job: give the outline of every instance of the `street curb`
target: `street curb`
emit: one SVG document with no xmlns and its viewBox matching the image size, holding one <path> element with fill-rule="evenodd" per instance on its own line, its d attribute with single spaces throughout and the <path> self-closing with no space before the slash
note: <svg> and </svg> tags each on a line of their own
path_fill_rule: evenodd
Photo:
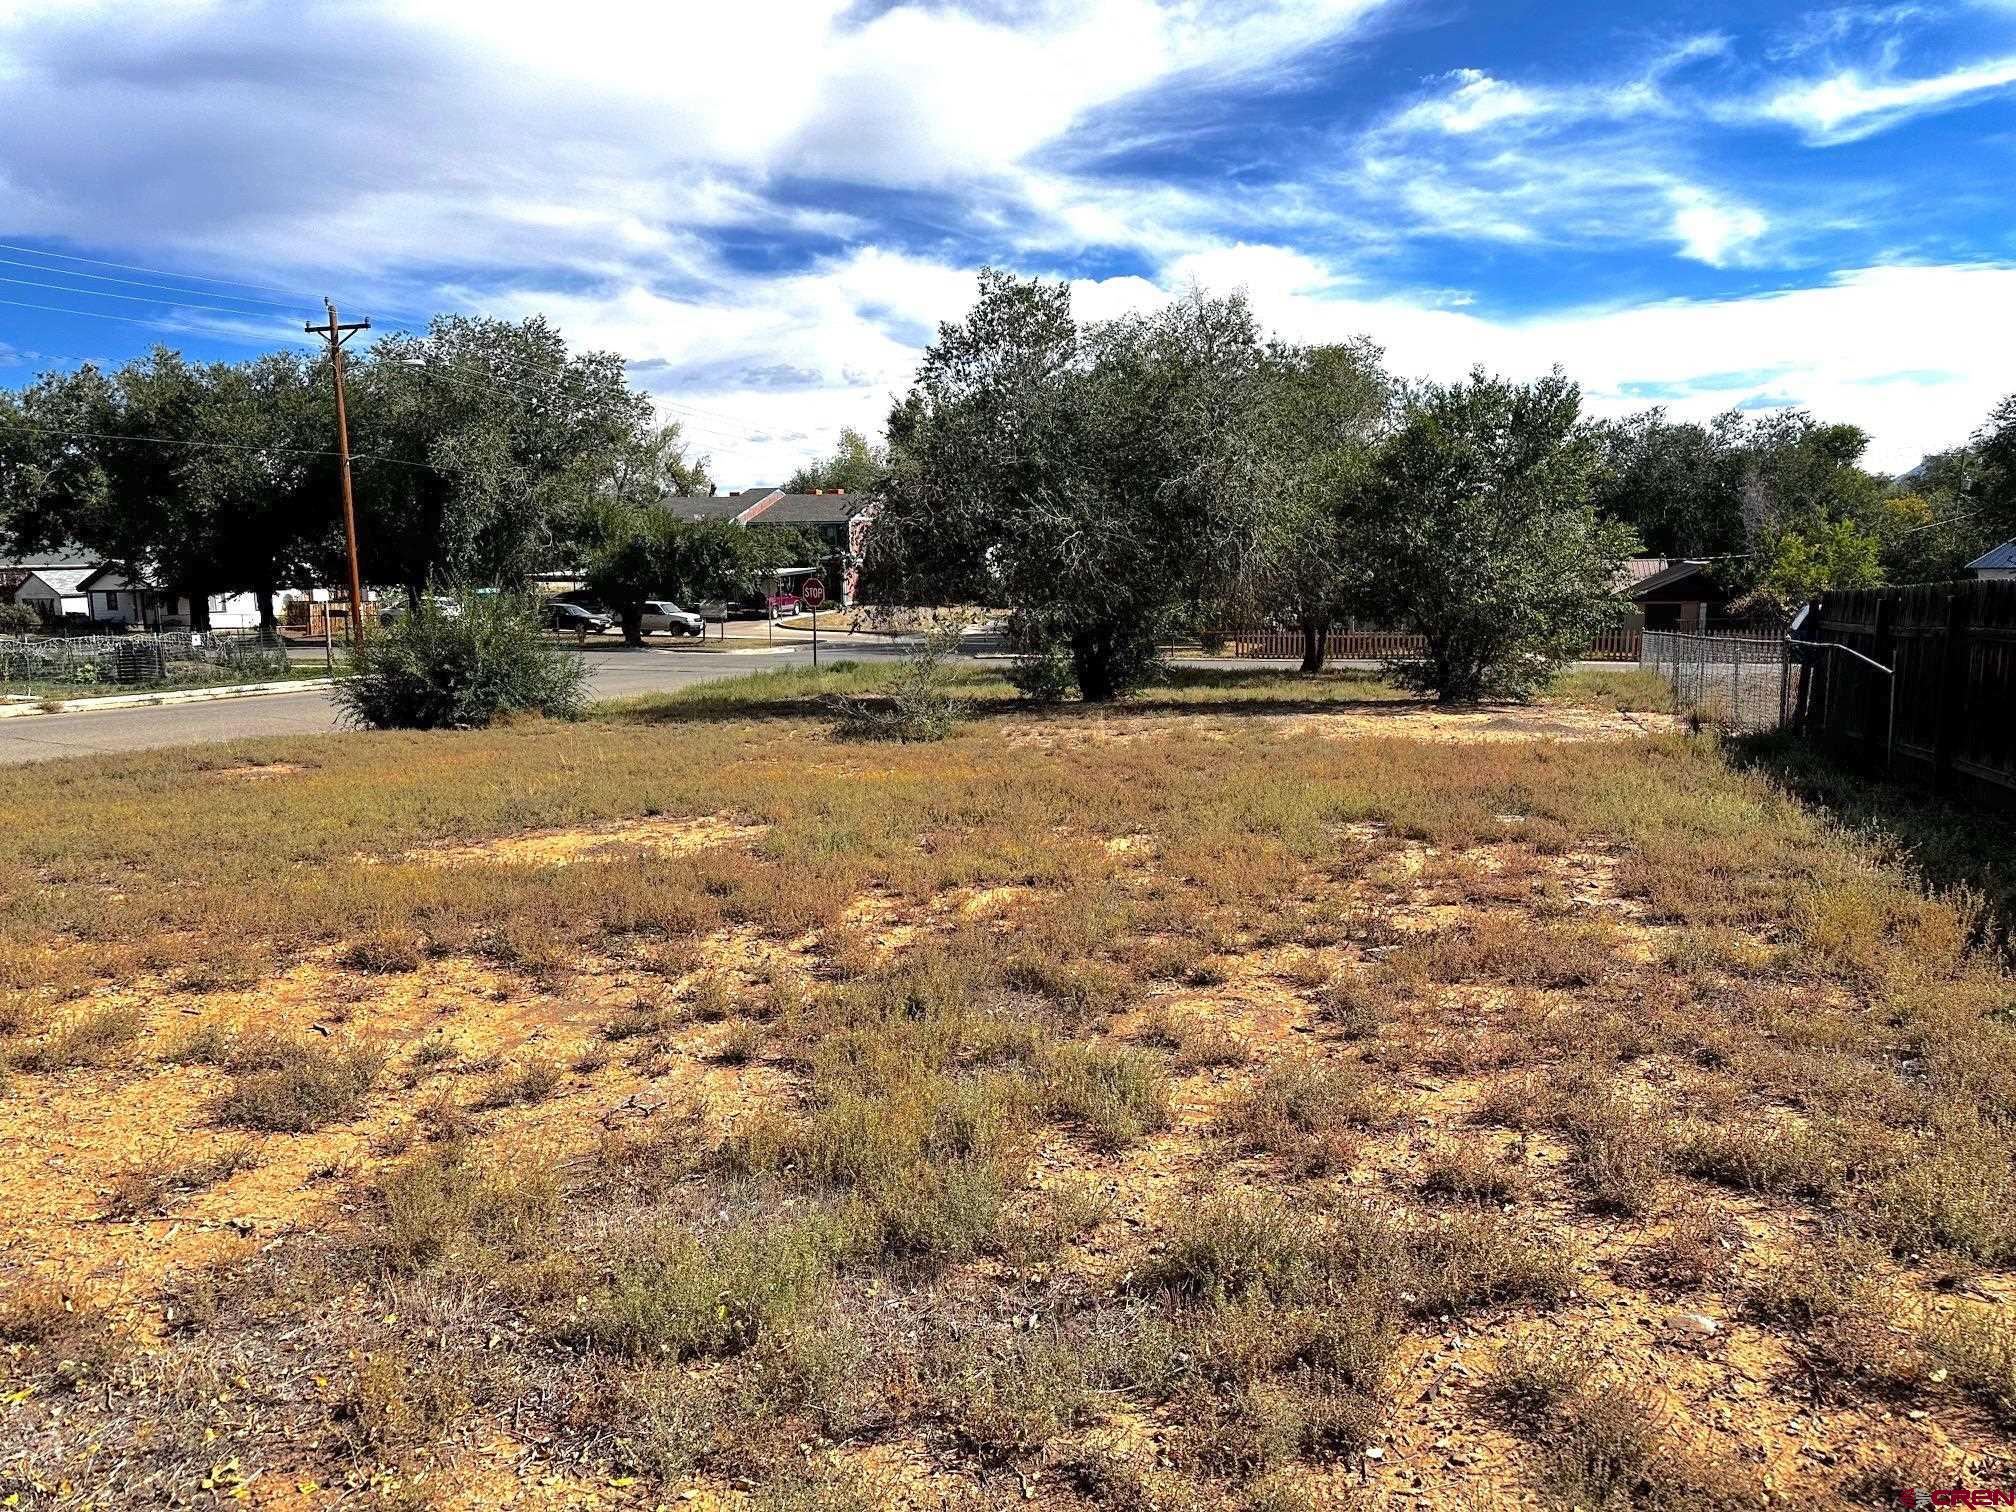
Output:
<svg viewBox="0 0 2016 1512">
<path fill-rule="evenodd" d="M 18 717 L 193 704 L 296 692 L 322 690 L 334 686 L 335 678 L 321 678 L 158 693 L 48 701 L 15 705 L 0 705 L 0 719 Z"/>
</svg>

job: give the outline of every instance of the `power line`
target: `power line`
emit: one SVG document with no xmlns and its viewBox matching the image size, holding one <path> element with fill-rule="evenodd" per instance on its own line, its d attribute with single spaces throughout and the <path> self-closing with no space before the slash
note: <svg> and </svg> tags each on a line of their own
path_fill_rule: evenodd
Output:
<svg viewBox="0 0 2016 1512">
<path fill-rule="evenodd" d="M 385 360 L 398 366 L 409 367 L 440 381 L 506 398 L 535 399 L 551 397 L 551 391 L 544 392 L 513 387 L 500 387 L 444 373 L 424 361 L 393 358 Z M 681 432 L 712 438 L 716 444 L 732 444 L 753 442 L 757 439 L 754 431 L 736 433 L 703 423 L 681 420 Z M 507 380 L 497 379 L 497 383 L 509 384 Z"/>
<path fill-rule="evenodd" d="M 25 253 L 32 257 L 58 259 L 133 272 L 152 273 L 189 282 L 208 283 L 286 293 L 292 296 L 288 302 L 263 300 L 220 291 L 175 288 L 176 292 L 235 299 L 291 310 L 316 302 L 312 297 L 283 286 L 203 275 L 57 253 L 25 245 L 0 242 L 0 250 Z M 4 262 L 70 277 L 99 279 L 105 277 L 66 268 L 49 268 L 33 263 L 19 263 L 12 259 L 0 259 Z M 413 310 L 379 304 L 387 313 L 424 324 L 430 317 Z M 143 283 L 137 280 L 106 279 L 113 282 L 130 283 L 138 286 L 169 289 L 173 286 Z"/>
<path fill-rule="evenodd" d="M 111 291 L 80 289 L 68 285 L 23 279 L 9 275 L 0 275 L 0 282 L 54 290 L 71 294 L 78 297 L 92 297 L 151 304 L 159 304 L 231 314 L 244 318 L 271 318 L 255 316 L 253 312 L 220 305 L 198 303 L 124 294 Z"/>
<path fill-rule="evenodd" d="M 653 396 L 655 402 L 664 404 L 674 408 L 684 409 L 696 415 L 725 421 L 738 426 L 747 424 L 740 417 L 732 416 L 723 412 L 713 411 L 680 401 Z"/>
<path fill-rule="evenodd" d="M 298 303 L 313 303 L 310 299 L 289 288 L 243 280 L 218 278 L 175 271 L 52 252 L 29 246 L 0 242 L 0 249 L 28 253 L 35 256 L 145 273 L 181 279 L 188 282 L 213 283 L 266 290 L 294 295 Z"/>
<path fill-rule="evenodd" d="M 183 334 L 203 334 L 248 345 L 266 344 L 276 339 L 289 340 L 304 346 L 310 344 L 285 333 L 257 337 L 196 327 L 187 322 L 176 324 L 163 319 L 134 316 L 111 312 L 84 310 L 0 297 L 0 304 L 83 317 L 136 323 Z M 231 312 L 243 316 L 249 312 Z"/>
<path fill-rule="evenodd" d="M 41 264 L 17 259 L 0 257 L 0 265 L 16 267 L 37 271 L 56 272 L 65 277 L 154 289 L 183 294 L 210 292 L 186 289 L 179 286 L 64 269 L 52 269 Z M 237 295 L 219 294 L 213 297 L 229 298 L 244 303 L 263 305 L 278 309 L 298 310 L 298 305 Z M 78 293 L 88 294 L 95 291 L 77 290 Z"/>
<path fill-rule="evenodd" d="M 90 431 L 50 425 L 44 422 L 24 419 L 17 422 L 29 428 L 73 438 L 154 444 L 175 447 L 211 448 L 322 457 L 339 457 L 339 453 L 333 450 L 309 449 L 272 444 L 171 438 Z M 420 470 L 439 471 L 430 464 L 414 462 L 380 453 L 356 454 L 354 460 L 372 460 Z"/>
<path fill-rule="evenodd" d="M 501 397 L 534 398 L 550 397 L 550 391 L 545 393 L 512 385 L 509 380 L 497 379 L 492 375 L 493 382 L 488 383 L 449 374 L 423 360 L 399 358 L 386 358 L 382 360 L 398 366 L 414 369 L 442 381 L 497 395 Z"/>
</svg>

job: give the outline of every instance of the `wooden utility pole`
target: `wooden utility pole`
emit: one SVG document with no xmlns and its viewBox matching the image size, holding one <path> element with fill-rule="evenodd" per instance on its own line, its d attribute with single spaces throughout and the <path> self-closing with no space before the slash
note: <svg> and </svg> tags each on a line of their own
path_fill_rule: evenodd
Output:
<svg viewBox="0 0 2016 1512">
<path fill-rule="evenodd" d="M 364 639 L 364 601 L 359 562 L 348 438 L 343 373 L 342 347 L 351 334 L 371 328 L 369 320 L 341 324 L 333 303 L 325 298 L 326 324 L 307 323 L 303 328 L 306 332 L 324 337 L 329 342 L 334 388 L 343 516 L 346 539 L 351 610 L 349 630 L 353 648 Z"/>
</svg>

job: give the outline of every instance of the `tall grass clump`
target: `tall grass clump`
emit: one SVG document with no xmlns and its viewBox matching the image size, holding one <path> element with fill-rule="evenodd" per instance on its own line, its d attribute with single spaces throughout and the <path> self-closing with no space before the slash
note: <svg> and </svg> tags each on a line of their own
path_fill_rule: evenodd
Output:
<svg viewBox="0 0 2016 1512">
<path fill-rule="evenodd" d="M 948 737 L 962 714 L 961 702 L 948 691 L 949 659 L 957 653 L 962 629 L 956 623 L 930 626 L 906 648 L 881 696 L 833 695 L 830 705 L 836 717 L 835 732 L 843 738 L 908 742 L 934 742 Z"/>
<path fill-rule="evenodd" d="M 336 698 L 350 720 L 372 728 L 481 729 L 507 713 L 534 713 L 557 718 L 576 718 L 585 703 L 586 671 L 581 659 L 545 637 L 536 605 L 525 597 L 462 592 L 446 602 L 423 598 L 418 608 L 375 632 L 356 652 L 354 675 L 337 686 Z"/>
</svg>

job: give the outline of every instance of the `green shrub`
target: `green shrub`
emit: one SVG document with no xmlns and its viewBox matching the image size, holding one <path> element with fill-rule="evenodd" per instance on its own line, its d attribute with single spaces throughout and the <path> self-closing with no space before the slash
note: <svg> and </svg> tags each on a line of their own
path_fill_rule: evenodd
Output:
<svg viewBox="0 0 2016 1512">
<path fill-rule="evenodd" d="M 1117 1150 L 1168 1124 L 1170 1091 L 1166 1070 L 1158 1059 L 1141 1051 L 1066 1043 L 1045 1052 L 1039 1059 L 1038 1070 L 1046 1112 L 1081 1125 L 1100 1149 Z"/>
<path fill-rule="evenodd" d="M 1247 1149 L 1284 1157 L 1295 1175 L 1322 1174 L 1349 1166 L 1353 1153 L 1352 1126 L 1377 1122 L 1388 1106 L 1361 1062 L 1327 1061 L 1300 1054 L 1275 1061 L 1250 1086 L 1230 1100 L 1221 1120 L 1224 1129 Z"/>
<path fill-rule="evenodd" d="M 424 598 L 418 608 L 371 635 L 356 652 L 354 675 L 336 687 L 337 702 L 355 723 L 375 728 L 456 729 L 483 728 L 507 713 L 533 713 L 562 718 L 578 717 L 585 701 L 586 671 L 579 657 L 545 638 L 537 607 L 529 598 L 462 592 L 446 604 Z"/>
</svg>

